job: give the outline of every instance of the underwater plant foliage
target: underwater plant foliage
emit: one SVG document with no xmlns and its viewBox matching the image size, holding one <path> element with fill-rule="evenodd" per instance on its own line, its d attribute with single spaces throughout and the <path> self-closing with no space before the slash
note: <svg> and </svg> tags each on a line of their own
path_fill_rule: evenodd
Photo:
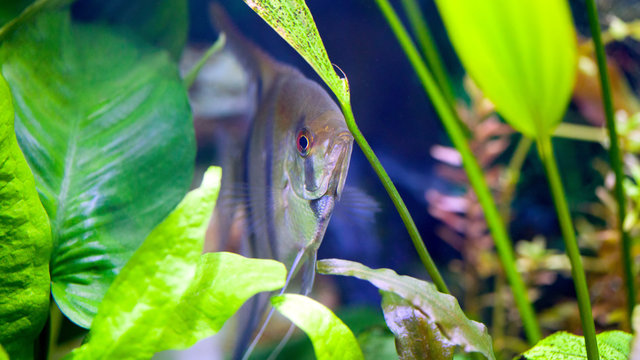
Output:
<svg viewBox="0 0 640 360">
<path fill-rule="evenodd" d="M 0 74 L 0 202 L 1 206 L 0 219 L 0 274 L 0 343 L 13 358 L 29 358 L 33 356 L 33 342 L 42 329 L 48 315 L 50 286 L 49 261 L 52 246 L 49 220 L 38 196 L 34 179 L 16 138 L 14 130 L 14 113 L 10 91 L 5 79 Z M 0 348 L 0 357 L 6 351 Z"/>
</svg>

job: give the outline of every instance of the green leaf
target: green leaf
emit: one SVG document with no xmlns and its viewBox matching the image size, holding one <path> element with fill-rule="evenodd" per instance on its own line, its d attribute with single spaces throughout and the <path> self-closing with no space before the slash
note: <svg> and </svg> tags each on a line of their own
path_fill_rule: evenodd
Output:
<svg viewBox="0 0 640 360">
<path fill-rule="evenodd" d="M 351 360 L 364 359 L 363 355 L 353 334 L 346 325 L 327 308 L 314 300 L 304 296 L 295 294 L 286 294 L 278 296 L 271 297 L 271 303 L 277 310 L 305 332 L 309 337 L 313 345 L 317 360 L 344 359 L 353 359 Z"/>
<path fill-rule="evenodd" d="M 250 259 L 232 253 L 211 253 L 200 255 L 208 222 L 219 188 L 220 172 L 217 168 L 207 173 L 200 189 L 192 191 L 169 217 L 155 229 L 123 269 L 107 293 L 92 326 L 88 342 L 72 354 L 73 359 L 111 359 L 115 358 L 148 359 L 156 352 L 172 349 L 184 349 L 207 337 L 214 335 L 247 299 L 259 292 L 275 290 L 285 285 L 286 270 L 283 264 L 272 260 Z"/>
<path fill-rule="evenodd" d="M 206 229 L 219 192 L 221 172 L 219 168 L 211 168 L 205 175 L 201 187 L 189 192 L 172 213 L 155 228 L 125 266 L 106 293 L 91 327 L 89 342 L 77 351 L 76 357 L 82 354 L 94 359 L 141 358 L 150 358 L 158 346 L 168 319 L 176 315 L 171 313 L 190 285 L 190 281 L 196 274 L 196 267 L 202 251 Z"/>
<path fill-rule="evenodd" d="M 0 345 L 0 360 L 9 360 L 9 356 L 1 344 Z"/>
<path fill-rule="evenodd" d="M 335 275 L 351 276 L 368 281 L 380 289 L 395 294 L 409 303 L 427 317 L 429 321 L 435 323 L 448 341 L 455 345 L 459 345 L 467 352 L 480 352 L 489 359 L 494 359 L 491 339 L 487 332 L 486 327 L 482 324 L 468 319 L 461 310 L 457 301 L 453 296 L 438 292 L 433 284 L 407 276 L 401 276 L 389 269 L 371 269 L 359 263 L 337 259 L 318 260 L 317 268 L 319 273 Z"/>
<path fill-rule="evenodd" d="M 33 2 L 33 0 L 14 0 L 10 1 L 3 1 L 0 5 L 0 27 L 20 14 L 29 4 Z"/>
<path fill-rule="evenodd" d="M 464 67 L 485 94 L 495 105 L 499 113 L 517 130 L 530 137 L 541 137 L 550 135 L 555 127 L 561 120 L 569 101 L 575 80 L 577 65 L 577 51 L 576 38 L 567 1 L 549 0 L 519 1 L 435 0 L 452 43 Z"/>
<path fill-rule="evenodd" d="M 436 323 L 432 321 L 423 313 L 417 308 L 407 301 L 391 292 L 381 291 L 382 295 L 382 306 L 387 324 L 396 337 L 396 346 L 398 355 L 400 360 L 423 359 L 431 359 L 435 360 L 446 359 L 452 359 L 455 344 L 451 343 L 440 331 Z"/>
<path fill-rule="evenodd" d="M 179 59 L 187 39 L 188 29 L 188 5 L 187 0 L 139 0 L 135 1 L 125 0 L 82 0 L 74 4 L 74 13 L 81 13 L 83 16 L 82 20 L 95 21 L 101 21 L 113 25 L 117 25 L 130 29 L 141 38 L 154 45 L 168 50 L 175 60 Z"/>
<path fill-rule="evenodd" d="M 19 147 L 14 130 L 14 113 L 10 92 L 4 78 L 0 77 L 0 273 L 0 342 L 15 359 L 33 358 L 33 342 L 42 329 L 47 317 L 49 306 L 49 260 L 52 248 L 51 231 L 48 218 L 37 194 L 33 175 Z"/>
<path fill-rule="evenodd" d="M 532 348 L 523 354 L 523 358 L 531 360 L 545 360 L 549 359 L 560 360 L 571 360 L 586 359 L 586 354 L 584 337 L 571 334 L 564 332 L 557 332 L 545 338 L 539 342 Z M 632 335 L 621 331 L 609 331 L 597 335 L 598 351 L 602 360 L 628 360 Z"/>
<path fill-rule="evenodd" d="M 15 101 L 17 138 L 34 173 L 41 200 L 51 220 L 54 245 L 51 267 L 53 297 L 63 313 L 80 326 L 88 327 L 104 294 L 116 275 L 149 233 L 175 206 L 187 191 L 193 176 L 195 142 L 187 96 L 175 65 L 164 52 L 136 43 L 101 26 L 71 24 L 68 12 L 52 12 L 43 14 L 14 32 L 2 45 L 0 52 L 3 73 L 10 85 Z"/>
<path fill-rule="evenodd" d="M 243 0 L 305 59 L 332 90 L 341 103 L 350 104 L 349 84 L 346 78 L 341 78 L 335 71 L 324 46 L 312 16 L 304 0 Z"/>
<path fill-rule="evenodd" d="M 243 303 L 254 295 L 260 292 L 277 290 L 284 286 L 286 277 L 286 269 L 284 264 L 273 260 L 245 258 L 239 255 L 231 253 L 209 253 L 201 256 L 196 275 L 189 288 L 182 297 L 181 301 L 171 313 L 162 340 L 160 350 L 177 349 L 184 349 L 190 347 L 198 341 L 217 333 L 227 320 L 234 315 Z"/>
</svg>

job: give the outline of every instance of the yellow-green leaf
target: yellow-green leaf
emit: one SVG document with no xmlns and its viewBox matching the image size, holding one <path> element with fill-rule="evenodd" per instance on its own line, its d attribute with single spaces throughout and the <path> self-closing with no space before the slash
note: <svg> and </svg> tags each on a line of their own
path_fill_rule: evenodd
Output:
<svg viewBox="0 0 640 360">
<path fill-rule="evenodd" d="M 323 305 L 310 298 L 301 295 L 293 294 L 286 294 L 278 296 L 272 297 L 271 303 L 277 310 L 305 332 L 309 337 L 313 345 L 317 360 L 344 359 L 356 360 L 364 359 L 362 352 L 351 330 L 330 310 Z"/>
<path fill-rule="evenodd" d="M 563 116 L 573 88 L 577 63 L 577 51 L 576 38 L 567 1 L 559 0 L 516 1 L 508 0 L 480 1 L 474 0 L 436 0 L 437 5 L 452 43 L 464 67 L 509 124 L 527 136 L 538 137 L 549 135 Z"/>
</svg>

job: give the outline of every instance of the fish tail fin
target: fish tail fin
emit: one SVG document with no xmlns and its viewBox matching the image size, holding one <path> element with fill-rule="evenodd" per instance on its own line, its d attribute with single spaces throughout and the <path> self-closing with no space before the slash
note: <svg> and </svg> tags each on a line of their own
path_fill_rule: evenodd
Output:
<svg viewBox="0 0 640 360">
<path fill-rule="evenodd" d="M 250 74 L 264 83 L 263 86 L 269 84 L 276 74 L 276 70 L 280 65 L 271 57 L 243 35 L 234 24 L 223 7 L 218 2 L 213 2 L 210 6 L 210 17 L 215 28 L 219 31 L 225 33 L 227 40 L 225 45 L 234 55 Z"/>
</svg>

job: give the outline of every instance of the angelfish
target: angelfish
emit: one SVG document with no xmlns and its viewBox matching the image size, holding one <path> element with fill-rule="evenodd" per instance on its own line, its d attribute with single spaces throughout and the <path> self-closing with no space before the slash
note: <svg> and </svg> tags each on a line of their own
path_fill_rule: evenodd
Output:
<svg viewBox="0 0 640 360">
<path fill-rule="evenodd" d="M 278 62 L 240 35 L 219 7 L 212 6 L 213 22 L 227 37 L 226 48 L 238 61 L 246 71 L 249 79 L 248 94 L 254 100 L 243 116 L 235 119 L 235 131 L 225 139 L 222 185 L 219 204 L 216 208 L 208 237 L 217 238 L 218 247 L 229 246 L 232 237 L 240 238 L 240 251 L 251 257 L 275 259 L 284 263 L 288 270 L 287 284 L 302 267 L 302 284 L 299 292 L 308 293 L 313 283 L 317 250 L 321 243 L 336 203 L 342 194 L 349 166 L 353 143 L 353 137 L 338 106 L 319 84 L 307 78 L 295 68 Z M 260 317 L 260 305 L 256 305 L 250 322 Z"/>
</svg>

